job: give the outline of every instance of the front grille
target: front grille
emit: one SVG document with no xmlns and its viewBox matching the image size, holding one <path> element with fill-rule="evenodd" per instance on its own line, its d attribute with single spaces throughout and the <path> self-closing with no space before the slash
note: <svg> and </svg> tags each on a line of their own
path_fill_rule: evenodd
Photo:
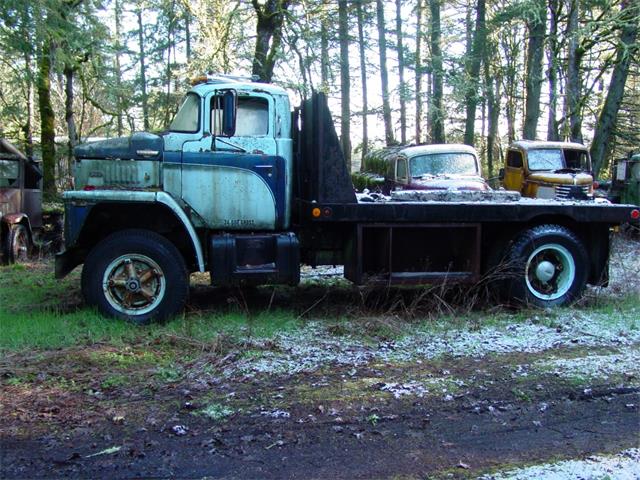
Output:
<svg viewBox="0 0 640 480">
<path fill-rule="evenodd" d="M 570 185 L 559 185 L 555 187 L 555 193 L 556 199 L 560 200 L 571 199 L 589 199 L 589 186 L 587 185 L 578 186 Z"/>
</svg>

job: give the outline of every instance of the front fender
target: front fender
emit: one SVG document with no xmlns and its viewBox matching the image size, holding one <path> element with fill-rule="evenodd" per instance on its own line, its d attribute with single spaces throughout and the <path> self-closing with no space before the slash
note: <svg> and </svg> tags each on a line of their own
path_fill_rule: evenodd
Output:
<svg viewBox="0 0 640 480">
<path fill-rule="evenodd" d="M 180 205 L 172 196 L 165 192 L 131 191 L 97 190 L 91 191 L 72 191 L 64 192 L 63 197 L 65 201 L 65 241 L 68 248 L 75 245 L 85 222 L 91 210 L 99 203 L 158 203 L 168 207 L 183 226 L 189 237 L 195 253 L 199 272 L 205 272 L 205 266 L 202 246 L 199 238 L 191 222 Z"/>
</svg>

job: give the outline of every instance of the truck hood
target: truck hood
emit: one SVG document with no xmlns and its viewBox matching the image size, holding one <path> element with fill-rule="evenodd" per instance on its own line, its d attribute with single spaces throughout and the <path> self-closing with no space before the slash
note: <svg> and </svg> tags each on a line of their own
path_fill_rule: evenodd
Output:
<svg viewBox="0 0 640 480">
<path fill-rule="evenodd" d="M 556 173 L 549 171 L 543 171 L 529 174 L 528 180 L 541 183 L 548 183 L 556 185 L 591 185 L 593 182 L 593 177 L 587 173 Z"/>
<path fill-rule="evenodd" d="M 470 175 L 464 175 L 446 174 L 436 176 L 426 175 L 420 178 L 412 178 L 409 184 L 409 189 L 426 190 L 468 190 L 485 191 L 490 189 L 482 177 Z"/>
<path fill-rule="evenodd" d="M 86 159 L 110 159 L 133 160 L 160 160 L 163 149 L 163 140 L 161 136 L 146 132 L 138 132 L 128 137 L 113 138 L 99 141 L 81 144 L 74 148 L 74 155 L 77 160 Z"/>
</svg>

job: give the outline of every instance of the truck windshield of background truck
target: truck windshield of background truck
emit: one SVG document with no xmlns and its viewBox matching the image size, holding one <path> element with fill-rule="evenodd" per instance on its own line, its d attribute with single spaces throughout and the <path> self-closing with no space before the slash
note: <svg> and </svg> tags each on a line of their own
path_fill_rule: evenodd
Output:
<svg viewBox="0 0 640 480">
<path fill-rule="evenodd" d="M 476 159 L 472 154 L 460 152 L 458 153 L 441 153 L 417 156 L 410 159 L 410 166 L 411 176 L 414 178 L 419 178 L 425 175 L 433 175 L 435 176 L 447 174 L 474 175 L 478 175 L 478 171 Z"/>
<path fill-rule="evenodd" d="M 5 187 L 17 187 L 17 184 L 19 176 L 19 161 L 15 160 L 0 160 L 0 188 Z"/>
<path fill-rule="evenodd" d="M 185 97 L 181 106 L 170 125 L 169 130 L 173 132 L 192 133 L 198 132 L 199 126 L 200 97 L 194 93 L 188 93 Z"/>
<path fill-rule="evenodd" d="M 587 151 L 567 149 L 533 149 L 528 152 L 528 162 L 530 171 L 543 170 L 548 171 L 566 170 L 587 171 L 591 171 L 590 160 Z"/>
</svg>

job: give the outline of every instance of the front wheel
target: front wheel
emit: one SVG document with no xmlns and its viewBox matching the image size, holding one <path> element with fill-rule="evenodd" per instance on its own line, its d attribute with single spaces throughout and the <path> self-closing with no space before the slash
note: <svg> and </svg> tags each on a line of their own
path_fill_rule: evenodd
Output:
<svg viewBox="0 0 640 480">
<path fill-rule="evenodd" d="M 8 264 L 17 263 L 21 263 L 28 260 L 31 249 L 31 242 L 28 230 L 24 225 L 20 224 L 11 225 L 7 234 L 4 247 L 5 251 L 5 257 Z"/>
<path fill-rule="evenodd" d="M 579 298 L 586 284 L 588 272 L 588 257 L 584 246 L 578 237 L 565 227 L 554 225 L 541 225 L 528 230 L 518 237 L 511 247 L 507 256 L 508 270 L 511 274 L 508 280 L 508 292 L 513 299 L 522 303 L 535 305 L 543 308 L 557 306 L 567 305 Z"/>
<path fill-rule="evenodd" d="M 126 230 L 111 235 L 101 242 L 91 251 L 83 268 L 82 281 L 82 290 L 88 304 L 95 304 L 104 315 L 126 319 L 139 324 L 145 324 L 155 320 L 162 320 L 174 315 L 182 309 L 188 294 L 188 277 L 183 257 L 173 244 L 160 235 L 150 231 L 140 230 Z"/>
</svg>

